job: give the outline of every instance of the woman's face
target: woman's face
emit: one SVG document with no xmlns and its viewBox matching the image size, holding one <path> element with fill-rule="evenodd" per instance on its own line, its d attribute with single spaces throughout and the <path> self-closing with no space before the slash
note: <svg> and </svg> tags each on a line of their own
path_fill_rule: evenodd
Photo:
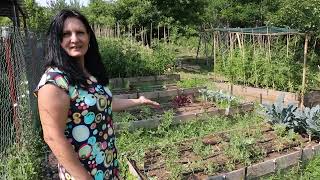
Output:
<svg viewBox="0 0 320 180">
<path fill-rule="evenodd" d="M 63 35 L 61 45 L 68 55 L 75 58 L 83 58 L 87 51 L 89 46 L 89 35 L 86 29 L 84 24 L 78 19 L 74 17 L 70 17 L 72 18 L 67 18 L 64 23 L 63 31 Z"/>
</svg>

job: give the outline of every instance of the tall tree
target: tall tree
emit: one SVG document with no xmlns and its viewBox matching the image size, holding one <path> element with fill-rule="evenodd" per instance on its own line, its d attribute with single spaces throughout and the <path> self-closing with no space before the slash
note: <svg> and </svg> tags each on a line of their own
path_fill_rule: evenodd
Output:
<svg viewBox="0 0 320 180">
<path fill-rule="evenodd" d="M 264 24 L 264 15 L 262 9 L 262 0 L 217 0 L 213 1 L 209 1 L 209 5 L 207 6 L 206 11 L 205 18 L 207 23 L 214 27 L 218 26 L 223 27 L 249 27 L 260 26 Z"/>
<path fill-rule="evenodd" d="M 298 29 L 304 32 L 315 32 L 320 33 L 320 1 L 318 0 L 304 0 L 298 1 L 285 0 L 281 1 L 279 10 L 275 13 L 268 16 L 268 22 L 275 25 L 280 26 L 286 26 L 292 28 Z"/>
<path fill-rule="evenodd" d="M 35 0 L 24 0 L 24 4 L 25 12 L 27 15 L 27 26 L 30 30 L 40 32 L 45 32 L 47 29 L 49 25 L 50 17 L 50 15 L 47 9 L 44 7 L 39 6 Z"/>
<path fill-rule="evenodd" d="M 90 0 L 90 2 L 87 7 L 84 8 L 84 11 L 90 22 L 91 23 L 97 25 L 106 25 L 113 26 L 115 23 L 115 19 L 113 14 L 114 10 L 114 4 L 113 2 L 109 2 L 102 0 Z"/>
</svg>

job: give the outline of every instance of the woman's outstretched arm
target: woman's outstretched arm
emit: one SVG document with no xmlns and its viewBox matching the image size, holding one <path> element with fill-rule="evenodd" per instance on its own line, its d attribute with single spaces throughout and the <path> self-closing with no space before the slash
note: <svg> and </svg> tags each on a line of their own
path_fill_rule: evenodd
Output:
<svg viewBox="0 0 320 180">
<path fill-rule="evenodd" d="M 116 112 L 124 110 L 131 107 L 142 105 L 149 105 L 155 107 L 153 108 L 158 108 L 160 107 L 159 103 L 156 102 L 146 98 L 143 96 L 142 96 L 137 99 L 113 99 L 112 104 L 112 111 L 114 111 Z"/>
</svg>

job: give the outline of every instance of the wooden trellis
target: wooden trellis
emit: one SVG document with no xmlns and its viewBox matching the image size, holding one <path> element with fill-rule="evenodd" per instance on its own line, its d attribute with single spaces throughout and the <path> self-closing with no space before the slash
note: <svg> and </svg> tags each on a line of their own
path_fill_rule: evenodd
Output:
<svg viewBox="0 0 320 180">
<path fill-rule="evenodd" d="M 198 58 L 200 46 L 204 45 L 206 59 L 213 59 L 214 72 L 216 72 L 216 66 L 217 58 L 219 53 L 223 56 L 227 55 L 232 56 L 235 48 L 238 48 L 242 57 L 246 56 L 245 49 L 245 44 L 252 44 L 253 52 L 253 56 L 257 55 L 256 54 L 256 49 L 261 48 L 266 50 L 266 59 L 269 63 L 271 60 L 273 42 L 277 42 L 280 39 L 286 39 L 286 51 L 287 58 L 289 55 L 289 47 L 291 43 L 294 43 L 294 46 L 297 46 L 298 37 L 304 37 L 305 41 L 304 46 L 303 69 L 302 78 L 301 100 L 300 104 L 302 107 L 305 91 L 306 83 L 307 53 L 310 36 L 305 33 L 301 33 L 295 30 L 285 28 L 267 27 L 261 27 L 257 28 L 222 28 L 206 29 L 200 32 L 197 56 Z M 211 53 L 206 53 L 209 51 L 207 47 L 211 47 Z"/>
</svg>

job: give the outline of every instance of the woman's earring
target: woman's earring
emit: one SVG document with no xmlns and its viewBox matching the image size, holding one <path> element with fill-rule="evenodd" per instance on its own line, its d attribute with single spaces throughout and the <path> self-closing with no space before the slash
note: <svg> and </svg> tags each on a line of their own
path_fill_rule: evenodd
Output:
<svg viewBox="0 0 320 180">
<path fill-rule="evenodd" d="M 90 48 L 90 42 L 88 45 L 88 48 Z"/>
</svg>

